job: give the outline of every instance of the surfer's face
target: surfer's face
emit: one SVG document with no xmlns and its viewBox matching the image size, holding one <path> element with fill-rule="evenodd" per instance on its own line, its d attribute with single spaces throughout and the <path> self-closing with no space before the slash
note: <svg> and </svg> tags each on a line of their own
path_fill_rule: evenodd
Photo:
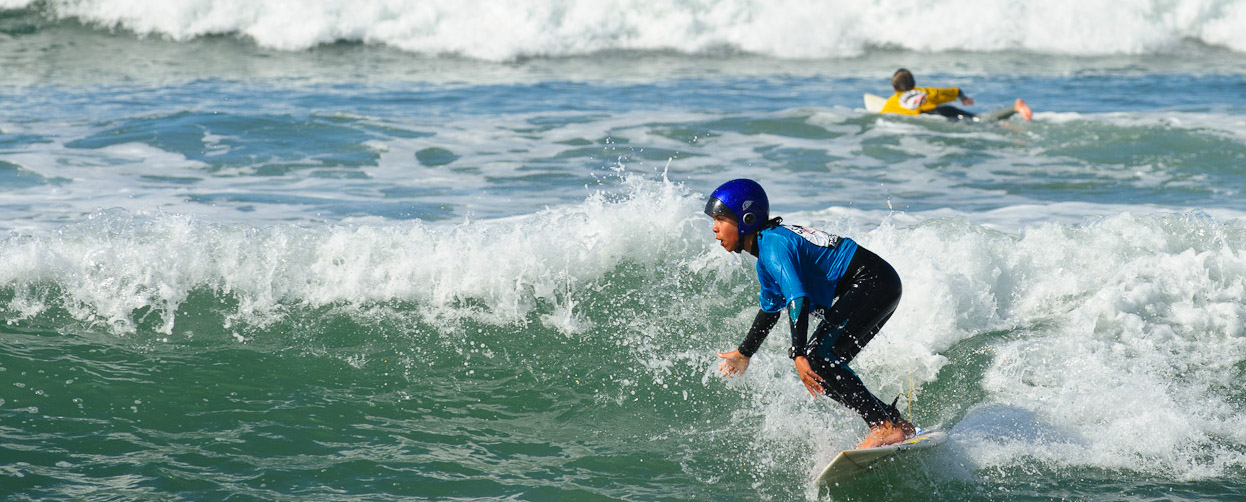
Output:
<svg viewBox="0 0 1246 502">
<path fill-rule="evenodd" d="M 740 252 L 740 239 L 738 225 L 734 219 L 720 214 L 714 216 L 714 220 L 712 230 L 721 246 L 728 251 L 735 252 Z"/>
</svg>

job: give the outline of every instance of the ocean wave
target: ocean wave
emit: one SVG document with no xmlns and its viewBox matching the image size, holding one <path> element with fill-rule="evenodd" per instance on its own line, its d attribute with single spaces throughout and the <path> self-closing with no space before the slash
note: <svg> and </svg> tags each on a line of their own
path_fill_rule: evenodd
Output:
<svg viewBox="0 0 1246 502">
<path fill-rule="evenodd" d="M 388 302 L 408 302 L 453 313 L 456 308 L 500 323 L 521 321 L 542 301 L 565 314 L 553 321 L 569 327 L 576 322 L 564 313 L 571 305 L 567 291 L 604 275 L 624 263 L 656 264 L 663 253 L 685 254 L 680 249 L 708 244 L 687 239 L 696 212 L 689 197 L 672 195 L 684 188 L 667 183 L 662 190 L 637 190 L 619 201 L 601 192 L 577 206 L 540 212 L 520 217 L 442 227 L 421 223 L 372 226 L 305 226 L 277 225 L 261 228 L 237 224 L 212 224 L 181 215 L 139 213 L 120 209 L 99 211 L 82 223 L 67 226 L 50 235 L 11 237 L 0 248 L 0 283 L 7 303 L 6 316 L 12 323 L 56 310 L 110 332 L 129 333 L 143 325 L 162 333 L 172 333 L 181 307 L 196 292 L 207 291 L 227 298 L 236 305 L 228 316 L 252 324 L 265 325 L 292 309 L 313 309 L 336 305 L 365 306 Z M 462 302 L 488 306 L 480 310 Z"/>
<path fill-rule="evenodd" d="M 502 219 L 435 224 L 417 221 L 382 224 L 274 224 L 265 226 L 210 222 L 183 215 L 111 209 L 95 213 L 85 221 L 34 234 L 14 234 L 0 241 L 0 299 L 10 323 L 35 318 L 54 308 L 119 333 L 134 332 L 141 317 L 156 313 L 155 332 L 172 333 L 181 304 L 201 290 L 232 298 L 234 314 L 260 324 L 291 309 L 314 309 L 338 305 L 368 306 L 395 302 L 451 312 L 495 323 L 525 322 L 535 311 L 561 331 L 575 332 L 592 313 L 585 305 L 608 277 L 621 277 L 636 288 L 655 288 L 650 278 L 709 276 L 709 281 L 748 282 L 751 268 L 740 264 L 751 261 L 719 251 L 699 210 L 703 197 L 679 183 L 624 177 L 620 191 L 596 192 L 580 203 Z M 1245 301 L 1231 271 L 1243 266 L 1239 249 L 1246 237 L 1241 219 L 1221 220 L 1202 212 L 1104 216 L 1077 223 L 1045 223 L 1023 227 L 1018 234 L 1000 231 L 956 214 L 885 214 L 841 208 L 835 210 L 784 214 L 788 219 L 850 236 L 889 257 L 915 289 L 924 291 L 912 329 L 951 333 L 975 333 L 1054 314 L 1052 308 L 1081 309 L 1080 299 L 1103 295 L 1112 315 L 1143 310 L 1154 320 L 1156 306 L 1150 300 L 1190 301 L 1184 295 L 1168 298 L 1174 287 L 1189 289 L 1201 305 L 1225 308 Z M 1168 284 L 1126 306 L 1118 298 L 1158 284 Z M 688 285 L 681 282 L 666 284 L 671 297 Z M 1215 329 L 1241 330 L 1232 322 Z M 1190 269 L 1168 266 L 1169 262 L 1187 263 Z M 1189 320 L 1164 324 L 1184 326 Z"/>
<path fill-rule="evenodd" d="M 693 54 L 740 52 L 784 58 L 838 58 L 859 56 L 872 48 L 896 48 L 923 52 L 1016 50 L 1069 55 L 1153 54 L 1174 51 L 1187 40 L 1246 53 L 1246 35 L 1238 27 L 1246 25 L 1246 2 L 1239 0 L 1190 0 L 1174 2 L 1156 0 L 999 3 L 985 0 L 947 0 L 919 3 L 897 0 L 870 2 L 794 0 L 775 2 L 756 0 L 540 0 L 528 2 L 438 0 L 422 2 L 320 0 L 284 1 L 191 0 L 176 2 L 108 0 L 2 0 L 0 9 L 32 9 L 55 19 L 74 20 L 93 26 L 180 41 L 215 35 L 239 35 L 265 48 L 296 51 L 341 41 L 384 45 L 424 55 L 449 55 L 493 61 L 533 57 L 563 57 L 615 50 L 670 51 Z"/>
<path fill-rule="evenodd" d="M 660 399 L 705 392 L 706 380 L 686 376 L 712 373 L 713 351 L 736 344 L 756 306 L 752 259 L 716 249 L 699 206 L 705 196 L 668 182 L 631 180 L 622 195 L 595 194 L 580 204 L 504 219 L 436 225 L 416 222 L 370 225 L 275 225 L 264 227 L 203 222 L 183 216 L 111 210 L 53 232 L 0 239 L 0 308 L 11 330 L 104 334 L 164 342 L 287 346 L 318 332 L 341 331 L 301 344 L 366 346 L 361 357 L 385 358 L 417 340 L 439 364 L 458 364 L 464 344 L 482 358 L 509 352 L 574 350 L 590 356 L 541 378 L 557 381 L 568 373 L 587 374 L 612 357 L 625 369 L 610 396 L 672 385 Z M 1069 224 L 1052 222 L 1028 226 L 1018 234 L 996 231 L 958 216 L 913 221 L 892 216 L 866 224 L 823 213 L 785 213 L 792 223 L 807 223 L 852 237 L 892 262 L 905 282 L 905 296 L 894 318 L 854 363 L 879 395 L 898 396 L 912 380 L 922 392 L 926 424 L 974 439 L 963 448 L 968 466 L 981 471 L 1036 461 L 1055 469 L 1084 466 L 1203 478 L 1221 475 L 1221 467 L 1207 467 L 1201 444 L 1240 463 L 1241 454 L 1213 443 L 1211 436 L 1241 443 L 1240 389 L 1215 383 L 1238 371 L 1246 352 L 1243 334 L 1246 227 L 1240 219 L 1220 220 L 1201 212 L 1141 215 L 1120 214 Z M 773 452 L 795 437 L 818 438 L 830 419 L 834 430 L 850 430 L 860 423 L 847 414 L 808 418 L 808 398 L 794 381 L 777 332 L 746 377 L 725 391 L 745 396 L 749 415 L 772 425 L 757 432 L 756 443 Z M 675 384 L 674 366 L 686 377 Z"/>
</svg>

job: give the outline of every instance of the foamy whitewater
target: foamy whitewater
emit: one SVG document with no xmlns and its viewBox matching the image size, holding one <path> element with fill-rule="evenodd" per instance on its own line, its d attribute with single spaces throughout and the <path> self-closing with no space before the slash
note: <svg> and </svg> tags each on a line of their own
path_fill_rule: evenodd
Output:
<svg viewBox="0 0 1246 502">
<path fill-rule="evenodd" d="M 1171 2 L 1152 0 L 1115 1 L 1099 0 L 1001 3 L 987 0 L 946 0 L 927 3 L 790 0 L 649 1 L 623 0 L 456 1 L 398 2 L 383 0 L 328 0 L 251 2 L 234 0 L 191 0 L 175 2 L 108 0 L 3 0 L 0 7 L 38 10 L 55 19 L 74 19 L 88 25 L 183 41 L 211 35 L 240 35 L 262 47 L 283 50 L 303 50 L 338 41 L 356 41 L 430 55 L 454 55 L 496 61 L 526 57 L 583 55 L 606 50 L 740 51 L 783 58 L 855 57 L 874 47 L 941 52 L 1019 50 L 1063 54 L 1147 54 L 1172 48 L 1186 39 L 1246 52 L 1246 2 L 1225 0 Z"/>
<path fill-rule="evenodd" d="M 1246 106 L 1246 2 L 750 2 L 216 2 L 0 1 L 0 349 L 0 498 L 7 500 L 1228 500 L 1246 498 Z M 894 264 L 905 285 L 899 311 L 852 365 L 870 387 L 926 428 L 949 431 L 950 443 L 832 487 L 813 486 L 812 476 L 840 450 L 858 444 L 866 427 L 845 408 L 806 393 L 786 356 L 786 329 L 776 328 L 742 379 L 721 379 L 715 353 L 738 345 L 758 307 L 753 258 L 723 252 L 701 210 L 712 188 L 735 176 L 758 179 L 785 220 L 849 236 Z M 975 124 L 869 114 L 862 93 L 889 94 L 889 76 L 899 66 L 913 69 L 920 85 L 962 87 L 982 113 L 1024 97 L 1037 112 L 1033 121 Z"/>
</svg>

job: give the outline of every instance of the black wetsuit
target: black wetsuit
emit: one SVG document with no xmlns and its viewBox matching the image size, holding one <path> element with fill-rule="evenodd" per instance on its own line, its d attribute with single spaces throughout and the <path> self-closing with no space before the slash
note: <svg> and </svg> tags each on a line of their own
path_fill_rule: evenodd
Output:
<svg viewBox="0 0 1246 502">
<path fill-rule="evenodd" d="M 997 121 L 1006 119 L 1017 113 L 1013 108 L 1002 108 L 979 115 L 952 105 L 945 104 L 928 111 L 922 112 L 923 114 L 938 115 L 955 121 L 962 120 L 967 120 L 975 122 L 992 121 Z"/>
<path fill-rule="evenodd" d="M 902 418 L 894 406 L 886 404 L 871 393 L 848 365 L 889 319 L 898 304 L 902 291 L 900 277 L 887 262 L 863 247 L 858 247 L 836 289 L 836 299 L 831 306 L 809 306 L 805 301 L 794 301 L 788 305 L 792 320 L 793 356 L 806 355 L 812 369 L 824 380 L 823 387 L 828 396 L 858 413 L 871 426 L 887 421 L 896 422 Z M 739 347 L 741 354 L 750 357 L 755 353 L 781 314 L 760 310 L 745 340 Z M 806 339 L 810 314 L 821 319 L 817 327 Z"/>
<path fill-rule="evenodd" d="M 953 120 L 972 119 L 976 117 L 976 114 L 952 105 L 941 105 L 929 111 L 921 112 L 924 114 L 939 115 Z"/>
</svg>

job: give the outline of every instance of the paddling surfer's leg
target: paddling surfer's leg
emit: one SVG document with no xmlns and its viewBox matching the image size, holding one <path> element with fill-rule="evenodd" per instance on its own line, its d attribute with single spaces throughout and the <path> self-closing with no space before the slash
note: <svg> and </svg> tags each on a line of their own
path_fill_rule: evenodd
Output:
<svg viewBox="0 0 1246 502">
<path fill-rule="evenodd" d="M 984 121 L 989 122 L 1005 120 L 1016 114 L 1016 110 L 1012 108 L 1000 108 L 981 115 L 981 120 Z"/>
<path fill-rule="evenodd" d="M 980 115 L 975 119 L 984 122 L 1002 121 L 1010 118 L 1015 115 L 1020 115 L 1024 120 L 1028 121 L 1032 119 L 1033 112 L 1027 104 L 1021 99 L 1017 98 L 1011 107 L 1000 108 Z"/>
<path fill-rule="evenodd" d="M 1024 120 L 1029 121 L 1031 120 L 1033 114 L 1032 110 L 1025 101 L 1020 98 L 1017 98 L 1014 103 L 1013 110 L 1017 113 L 1021 115 Z"/>
<path fill-rule="evenodd" d="M 939 115 L 952 120 L 974 119 L 977 116 L 973 113 L 951 105 L 941 105 L 929 111 L 921 112 L 924 114 L 928 114 Z"/>
</svg>

